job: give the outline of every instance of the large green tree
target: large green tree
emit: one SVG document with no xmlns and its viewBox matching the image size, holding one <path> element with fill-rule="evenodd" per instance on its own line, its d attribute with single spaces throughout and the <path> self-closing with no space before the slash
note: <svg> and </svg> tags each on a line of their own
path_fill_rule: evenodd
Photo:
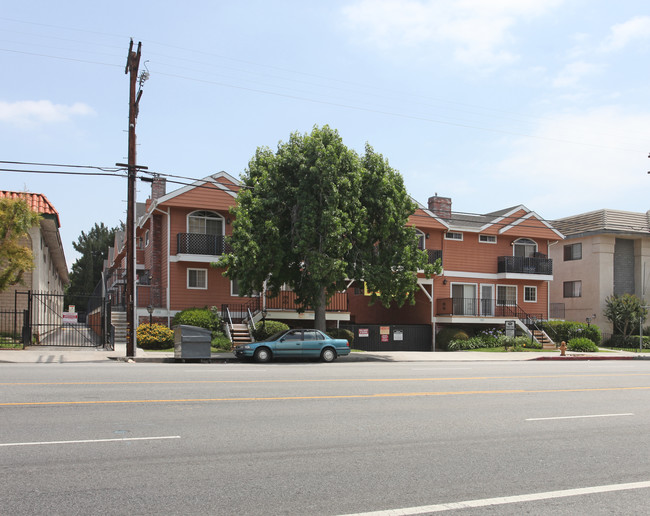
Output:
<svg viewBox="0 0 650 516">
<path fill-rule="evenodd" d="M 73 263 L 70 275 L 70 282 L 66 290 L 66 296 L 65 305 L 72 304 L 76 305 L 78 310 L 85 310 L 87 296 L 92 293 L 95 287 L 100 280 L 103 267 L 103 262 L 107 257 L 109 247 L 113 245 L 115 234 L 118 228 L 110 228 L 101 223 L 95 223 L 88 233 L 82 231 L 76 242 L 73 242 L 73 247 L 81 256 Z"/>
<path fill-rule="evenodd" d="M 265 287 L 271 296 L 279 294 L 282 285 L 288 285 L 296 294 L 297 309 L 311 307 L 315 312 L 315 327 L 324 330 L 326 305 L 335 292 L 344 289 L 351 280 L 364 280 L 372 292 L 381 292 L 379 298 L 383 304 L 415 302 L 418 269 L 432 274 L 440 271 L 440 264 L 431 265 L 425 252 L 418 249 L 415 229 L 407 224 L 416 207 L 406 192 L 401 175 L 389 166 L 388 161 L 367 145 L 363 157 L 346 147 L 336 129 L 314 127 L 310 134 L 293 133 L 288 142 L 280 142 L 276 152 L 266 147 L 258 148 L 242 178 L 243 186 L 238 194 L 231 237 L 232 253 L 225 256 L 215 265 L 226 268 L 225 275 L 238 281 L 241 293 L 248 295 Z"/>
<path fill-rule="evenodd" d="M 1 198 L 0 203 L 0 292 L 5 290 L 9 287 L 23 282 L 24 274 L 34 269 L 33 254 L 30 248 L 21 242 L 21 238 L 28 236 L 29 229 L 37 225 L 40 220 L 40 215 L 32 210 L 27 202 L 23 199 L 17 199 Z"/>
</svg>

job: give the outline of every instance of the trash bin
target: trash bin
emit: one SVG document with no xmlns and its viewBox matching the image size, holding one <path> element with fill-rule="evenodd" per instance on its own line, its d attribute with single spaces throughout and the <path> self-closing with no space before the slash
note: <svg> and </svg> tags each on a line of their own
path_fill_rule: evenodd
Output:
<svg viewBox="0 0 650 516">
<path fill-rule="evenodd" d="M 179 325 L 174 327 L 174 358 L 179 359 L 209 359 L 211 356 L 211 331 L 203 328 L 187 325 Z"/>
</svg>

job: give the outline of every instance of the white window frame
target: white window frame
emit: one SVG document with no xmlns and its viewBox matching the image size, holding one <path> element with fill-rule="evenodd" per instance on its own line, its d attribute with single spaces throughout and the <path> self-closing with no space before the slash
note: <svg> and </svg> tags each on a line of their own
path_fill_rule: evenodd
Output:
<svg viewBox="0 0 650 516">
<path fill-rule="evenodd" d="M 187 289 L 206 290 L 208 289 L 208 269 L 202 268 L 187 268 Z M 205 282 L 204 286 L 190 286 L 190 271 L 196 272 L 200 272 L 204 273 Z"/>
<path fill-rule="evenodd" d="M 496 306 L 515 306 L 517 305 L 518 297 L 518 290 L 517 285 L 499 284 L 496 285 L 495 298 L 495 302 Z M 499 289 L 500 287 L 509 288 L 514 288 L 515 290 L 515 303 L 514 305 L 510 305 L 502 303 L 499 302 Z"/>
<path fill-rule="evenodd" d="M 523 238 L 523 237 L 515 240 L 512 244 L 513 250 L 511 255 L 516 256 L 515 251 L 517 245 L 530 246 L 534 245 L 535 249 L 534 253 L 540 252 L 539 251 L 539 246 L 535 240 L 528 238 Z"/>
<path fill-rule="evenodd" d="M 444 233 L 444 237 L 446 240 L 463 241 L 463 233 L 461 232 L 452 231 Z M 457 234 L 460 238 L 455 237 Z M 450 235 L 454 235 L 455 236 L 450 236 Z"/>
<path fill-rule="evenodd" d="M 478 239 L 479 243 L 497 244 L 497 237 L 498 236 L 494 235 L 478 234 Z"/>
<path fill-rule="evenodd" d="M 150 234 L 149 230 L 146 230 L 145 233 L 144 240 L 145 244 L 144 246 L 145 248 L 149 246 L 150 240 Z"/>
<path fill-rule="evenodd" d="M 537 286 L 524 285 L 524 294 L 523 301 L 529 303 L 537 303 L 538 299 L 538 294 L 537 296 L 538 291 Z M 534 295 L 534 299 L 527 299 L 527 289 L 533 289 Z"/>
<path fill-rule="evenodd" d="M 418 238 L 418 249 L 422 250 L 426 250 L 426 236 L 424 232 L 416 228 L 416 234 Z"/>
<path fill-rule="evenodd" d="M 215 236 L 225 236 L 225 228 L 226 222 L 223 216 L 217 212 L 210 210 L 196 210 L 187 214 L 186 219 L 186 229 L 187 233 L 191 233 L 190 228 L 190 218 L 217 219 L 221 220 L 221 231 L 220 235 Z M 204 214 L 206 213 L 211 216 L 201 215 L 197 214 Z M 201 234 L 210 234 L 208 233 L 198 233 Z"/>
</svg>

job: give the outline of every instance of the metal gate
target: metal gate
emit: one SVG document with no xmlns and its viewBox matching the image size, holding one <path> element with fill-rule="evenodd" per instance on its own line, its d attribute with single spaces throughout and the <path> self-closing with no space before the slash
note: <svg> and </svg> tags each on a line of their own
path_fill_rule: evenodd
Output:
<svg viewBox="0 0 650 516">
<path fill-rule="evenodd" d="M 26 307 L 22 334 L 24 346 L 100 347 L 106 343 L 106 317 L 105 303 L 103 299 L 97 300 L 92 296 L 85 296 L 87 312 L 69 312 L 64 305 L 64 294 L 60 293 L 27 291 L 29 292 L 16 292 L 16 311 L 20 303 L 24 306 L 26 297 Z"/>
<path fill-rule="evenodd" d="M 385 325 L 341 324 L 340 327 L 352 331 L 354 335 L 353 348 L 368 351 L 432 351 L 432 337 L 430 325 Z"/>
</svg>

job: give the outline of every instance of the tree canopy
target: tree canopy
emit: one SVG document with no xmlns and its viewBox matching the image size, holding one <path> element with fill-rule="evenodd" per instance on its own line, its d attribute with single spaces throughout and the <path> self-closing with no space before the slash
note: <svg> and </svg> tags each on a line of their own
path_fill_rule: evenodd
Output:
<svg viewBox="0 0 650 516">
<path fill-rule="evenodd" d="M 641 299 L 636 296 L 629 294 L 625 294 L 621 296 L 613 295 L 606 299 L 606 307 L 604 313 L 606 317 L 613 324 L 614 334 L 622 335 L 627 338 L 634 333 L 639 331 L 641 321 L 644 320 L 648 312 L 643 306 Z"/>
<path fill-rule="evenodd" d="M 1 198 L 0 203 L 0 292 L 5 290 L 9 287 L 23 282 L 24 274 L 34 269 L 33 254 L 30 248 L 21 243 L 21 238 L 28 236 L 29 229 L 37 225 L 41 218 L 39 214 L 31 210 L 29 204 L 23 199 L 15 199 Z"/>
<path fill-rule="evenodd" d="M 71 304 L 76 305 L 78 310 L 85 310 L 86 296 L 92 293 L 95 287 L 100 280 L 103 267 L 103 262 L 107 257 L 109 247 L 113 245 L 115 234 L 118 228 L 109 228 L 102 223 L 95 223 L 88 233 L 82 231 L 76 242 L 72 242 L 74 249 L 82 255 L 72 265 L 70 276 L 70 282 L 66 291 L 66 305 Z"/>
<path fill-rule="evenodd" d="M 345 289 L 351 280 L 364 280 L 372 292 L 381 292 L 379 298 L 386 307 L 395 301 L 400 306 L 407 301 L 414 303 L 417 287 L 417 270 L 423 270 L 430 275 L 440 271 L 440 264 L 431 265 L 425 252 L 418 249 L 415 229 L 408 225 L 408 218 L 417 208 L 406 192 L 401 175 L 389 166 L 388 161 L 367 145 L 363 157 L 346 147 L 336 129 L 315 127 L 310 134 L 292 133 L 288 142 L 280 142 L 276 152 L 266 147 L 258 148 L 242 178 L 243 185 L 238 194 L 230 240 L 233 251 L 214 265 L 226 267 L 225 275 L 238 281 L 240 292 L 249 295 L 266 287 L 271 296 L 278 294 L 285 284 L 295 292 L 299 310 L 310 306 L 315 312 L 315 327 L 325 330 L 325 305 L 337 291 Z"/>
</svg>

